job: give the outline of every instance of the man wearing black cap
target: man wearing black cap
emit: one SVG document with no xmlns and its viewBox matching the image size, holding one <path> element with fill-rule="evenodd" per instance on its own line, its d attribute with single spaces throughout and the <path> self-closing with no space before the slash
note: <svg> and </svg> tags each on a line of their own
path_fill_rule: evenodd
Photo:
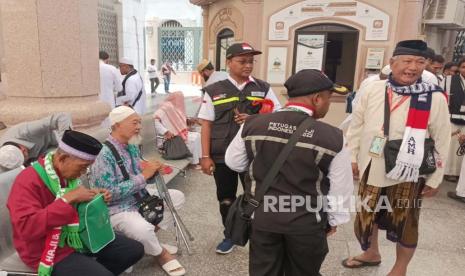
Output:
<svg viewBox="0 0 465 276">
<path fill-rule="evenodd" d="M 407 40 L 398 43 L 390 60 L 392 72 L 388 80 L 375 82 L 367 85 L 359 103 L 353 113 L 353 118 L 347 134 L 348 146 L 352 153 L 352 164 L 354 175 L 360 175 L 359 195 L 362 201 L 368 199 L 365 207 L 357 211 L 354 228 L 356 236 L 364 253 L 344 260 L 343 265 L 348 268 L 355 268 L 380 265 L 381 261 L 378 244 L 378 228 L 386 231 L 387 239 L 397 244 L 397 256 L 395 264 L 388 275 L 402 276 L 407 274 L 407 268 L 417 246 L 419 218 L 422 198 L 431 197 L 436 194 L 444 174 L 444 162 L 447 157 L 451 136 L 448 107 L 446 98 L 441 88 L 436 85 L 422 81 L 420 77 L 426 65 L 426 43 L 420 40 Z"/>
<path fill-rule="evenodd" d="M 88 189 L 80 184 L 79 178 L 94 161 L 103 146 L 95 138 L 76 131 L 67 131 L 60 142 L 58 149 L 54 152 L 50 152 L 31 166 L 22 171 L 17 177 L 11 189 L 7 204 L 10 214 L 13 231 L 14 245 L 22 261 L 30 267 L 39 271 L 39 275 L 73 276 L 82 275 L 102 275 L 107 276 L 118 275 L 137 262 L 144 255 L 143 244 L 120 235 L 116 235 L 115 240 L 97 253 L 94 257 L 78 253 L 82 248 L 79 241 L 70 242 L 76 236 L 78 229 L 75 225 L 79 225 L 79 216 L 76 209 L 77 204 L 90 201 L 99 193 L 103 193 L 106 203 L 111 199 L 111 195 L 106 189 Z M 39 172 L 36 166 L 42 167 L 45 171 L 43 177 L 39 176 Z M 63 246 L 56 246 L 57 241 L 63 242 Z"/>
<path fill-rule="evenodd" d="M 263 201 L 254 213 L 250 243 L 249 274 L 256 276 L 300 275 L 312 276 L 317 275 L 328 251 L 326 236 L 335 232 L 337 225 L 348 222 L 351 218 L 348 210 L 340 207 L 348 207 L 348 201 L 353 191 L 352 174 L 350 164 L 350 153 L 344 146 L 342 131 L 332 126 L 316 120 L 324 117 L 328 111 L 332 93 L 347 94 L 347 89 L 337 86 L 319 70 L 307 69 L 300 71 L 288 79 L 285 84 L 290 99 L 284 108 L 270 114 L 249 116 L 227 149 L 225 158 L 226 164 L 235 171 L 242 172 L 248 170 L 247 186 L 252 188 L 249 192 L 253 193 L 260 188 L 265 177 L 274 161 L 299 125 L 310 116 L 313 120 L 312 125 L 303 134 L 280 170 L 272 185 L 265 194 Z M 324 210 L 317 208 L 317 200 L 329 201 L 329 209 Z M 311 210 L 307 206 L 315 207 Z"/>
<path fill-rule="evenodd" d="M 268 99 L 274 103 L 274 108 L 278 109 L 280 105 L 269 84 L 261 80 L 251 77 L 254 61 L 254 56 L 262 53 L 246 43 L 237 43 L 230 46 L 226 51 L 227 65 L 230 69 L 228 79 L 214 83 L 204 88 L 205 93 L 198 118 L 202 120 L 201 138 L 202 142 L 202 152 L 201 165 L 204 173 L 214 176 L 217 188 L 217 197 L 220 204 L 220 211 L 224 225 L 229 208 L 236 198 L 236 194 L 238 182 L 238 174 L 227 167 L 224 163 L 224 154 L 230 142 L 247 116 L 258 113 L 261 108 L 260 104 L 255 105 L 256 102 Z M 226 254 L 232 251 L 233 245 L 228 239 L 224 239 L 218 246 L 216 252 L 220 254 Z M 240 175 L 242 184 L 243 176 Z"/>
</svg>

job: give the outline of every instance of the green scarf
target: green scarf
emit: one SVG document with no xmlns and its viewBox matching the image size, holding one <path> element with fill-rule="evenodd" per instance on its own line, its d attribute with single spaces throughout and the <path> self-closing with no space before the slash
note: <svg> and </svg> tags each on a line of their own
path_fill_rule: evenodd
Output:
<svg viewBox="0 0 465 276">
<path fill-rule="evenodd" d="M 56 227 L 47 234 L 45 247 L 41 257 L 41 260 L 39 264 L 38 273 L 39 276 L 50 276 L 52 271 L 57 246 L 62 247 L 66 244 L 70 247 L 78 251 L 83 251 L 83 245 L 78 233 L 79 227 L 79 216 L 76 210 L 73 217 L 73 222 L 67 225 L 60 227 Z M 62 197 L 67 193 L 77 188 L 80 184 L 80 180 L 78 179 L 69 180 L 67 188 L 62 188 L 60 184 L 60 178 L 56 173 L 52 161 L 54 152 L 49 152 L 45 157 L 44 168 L 38 162 L 34 162 L 32 165 L 52 194 L 58 199 Z"/>
</svg>

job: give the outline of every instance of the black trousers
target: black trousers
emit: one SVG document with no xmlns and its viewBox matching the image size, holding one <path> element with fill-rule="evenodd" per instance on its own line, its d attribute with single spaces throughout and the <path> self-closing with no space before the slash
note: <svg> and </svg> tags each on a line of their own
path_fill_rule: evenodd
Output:
<svg viewBox="0 0 465 276">
<path fill-rule="evenodd" d="M 160 82 L 158 77 L 156 78 L 152 78 L 150 79 L 151 87 L 151 93 L 155 93 L 158 86 L 159 86 Z"/>
<path fill-rule="evenodd" d="M 250 241 L 249 262 L 249 276 L 320 276 L 319 272 L 322 264 L 328 251 L 328 248 L 325 231 L 321 229 L 304 235 L 283 234 L 261 231 L 253 229 Z"/>
<path fill-rule="evenodd" d="M 144 255 L 144 247 L 140 242 L 133 240 L 121 235 L 116 235 L 115 240 L 95 255 L 87 255 L 79 253 L 73 253 L 54 265 L 52 273 L 52 276 L 110 276 L 122 274 L 127 269 L 139 261 Z"/>
<path fill-rule="evenodd" d="M 224 225 L 229 209 L 231 205 L 235 200 L 238 186 L 238 175 L 244 189 L 244 173 L 238 173 L 230 169 L 226 164 L 222 163 L 215 163 L 215 170 L 213 174 L 215 181 L 217 189 L 217 198 L 220 204 L 220 211 L 222 218 L 223 225 Z"/>
</svg>

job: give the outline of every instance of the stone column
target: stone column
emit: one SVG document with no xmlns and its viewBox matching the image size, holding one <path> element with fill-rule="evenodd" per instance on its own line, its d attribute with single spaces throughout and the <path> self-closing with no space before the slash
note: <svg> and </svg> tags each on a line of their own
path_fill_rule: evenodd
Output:
<svg viewBox="0 0 465 276">
<path fill-rule="evenodd" d="M 425 38 L 421 36 L 421 27 L 423 7 L 423 0 L 399 0 L 399 4 L 397 22 L 396 30 L 395 41 L 396 42 L 403 40 L 412 39 L 421 39 Z M 396 17 L 391 17 L 392 20 Z"/>
<path fill-rule="evenodd" d="M 208 59 L 209 58 L 209 54 L 208 52 L 210 44 L 209 37 L 209 5 L 204 5 L 200 7 L 202 7 L 203 35 L 203 40 L 202 44 L 203 44 L 202 54 L 202 58 Z"/>
<path fill-rule="evenodd" d="M 1 11 L 0 19 L 3 30 L 3 47 L 5 62 L 5 85 L 3 89 L 6 99 L 0 102 L 0 118 L 8 125 L 39 118 L 55 112 L 71 112 L 73 119 L 73 123 L 76 128 L 85 128 L 99 124 L 108 114 L 110 106 L 98 100 L 99 84 L 98 49 L 97 0 L 62 0 L 58 1 L 50 0 L 3 0 L 0 7 Z"/>
</svg>

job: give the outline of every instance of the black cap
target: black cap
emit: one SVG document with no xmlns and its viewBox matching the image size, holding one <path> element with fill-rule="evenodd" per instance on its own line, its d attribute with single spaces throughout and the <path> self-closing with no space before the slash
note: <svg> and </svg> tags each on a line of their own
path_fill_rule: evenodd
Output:
<svg viewBox="0 0 465 276">
<path fill-rule="evenodd" d="M 435 55 L 435 51 L 431 48 L 427 47 L 427 49 L 425 51 L 425 57 L 429 59 L 434 59 Z"/>
<path fill-rule="evenodd" d="M 257 55 L 262 54 L 262 52 L 254 49 L 250 44 L 246 43 L 235 43 L 228 48 L 226 52 L 226 58 L 229 59 L 236 56 L 244 55 L 248 54 Z"/>
<path fill-rule="evenodd" d="M 322 91 L 329 90 L 338 94 L 344 95 L 349 92 L 347 88 L 335 84 L 322 72 L 318 70 L 314 69 L 304 69 L 291 76 L 285 83 L 284 86 L 287 88 L 289 97 L 296 97 L 308 95 Z"/>
<path fill-rule="evenodd" d="M 66 130 L 60 142 L 59 143 L 59 147 L 64 151 L 83 159 L 89 160 L 93 160 L 99 153 L 102 148 L 102 144 L 98 140 L 91 136 L 78 131 L 70 130 Z"/>
<path fill-rule="evenodd" d="M 404 55 L 408 55 L 421 56 L 426 58 L 426 54 L 427 46 L 426 42 L 425 42 L 421 40 L 405 40 L 397 43 L 395 50 L 394 48 L 393 56 Z"/>
</svg>

